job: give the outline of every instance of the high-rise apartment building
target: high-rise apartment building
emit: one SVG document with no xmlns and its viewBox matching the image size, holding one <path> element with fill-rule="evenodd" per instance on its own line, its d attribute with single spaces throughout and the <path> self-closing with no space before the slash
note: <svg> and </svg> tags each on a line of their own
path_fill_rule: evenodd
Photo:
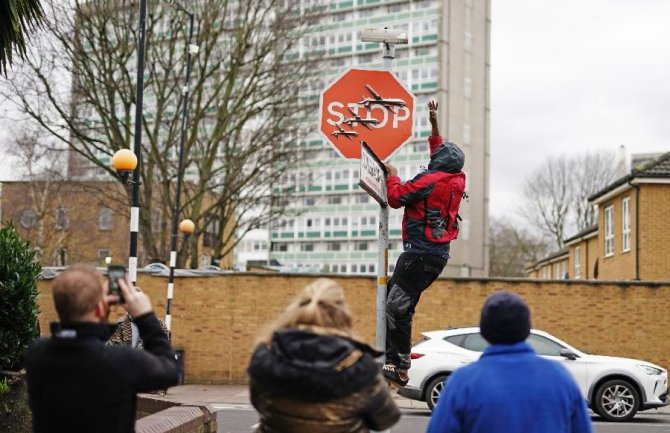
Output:
<svg viewBox="0 0 670 433">
<path fill-rule="evenodd" d="M 440 129 L 443 137 L 460 145 L 466 154 L 467 193 L 469 197 L 461 206 L 462 224 L 460 238 L 452 243 L 451 258 L 444 274 L 454 276 L 485 276 L 488 272 L 488 254 L 487 245 L 489 177 L 489 116 L 490 0 L 431 0 L 409 1 L 385 0 L 359 0 L 302 1 L 301 7 L 328 3 L 320 23 L 311 28 L 294 55 L 316 50 L 324 57 L 325 69 L 310 82 L 305 84 L 304 96 L 317 100 L 321 91 L 335 78 L 351 67 L 382 69 L 381 45 L 360 42 L 360 31 L 365 28 L 388 28 L 407 32 L 409 44 L 397 46 L 392 68 L 401 81 L 417 96 L 414 139 L 391 157 L 390 162 L 397 166 L 402 180 L 410 179 L 429 164 L 427 138 L 431 134 L 426 104 L 431 99 L 438 100 Z M 378 204 L 358 186 L 358 161 L 342 159 L 318 133 L 318 113 L 304 121 L 314 123 L 313 131 L 301 143 L 307 151 L 299 169 L 287 175 L 286 183 L 301 182 L 297 192 L 289 198 L 294 215 L 281 218 L 272 224 L 269 244 L 260 243 L 256 232 L 253 242 L 255 252 L 261 256 L 269 249 L 271 258 L 292 269 L 320 269 L 324 272 L 355 274 L 375 274 L 378 253 Z M 391 272 L 402 247 L 401 232 L 402 210 L 392 210 L 390 216 L 389 267 Z M 239 249 L 252 253 L 243 241 Z"/>
</svg>

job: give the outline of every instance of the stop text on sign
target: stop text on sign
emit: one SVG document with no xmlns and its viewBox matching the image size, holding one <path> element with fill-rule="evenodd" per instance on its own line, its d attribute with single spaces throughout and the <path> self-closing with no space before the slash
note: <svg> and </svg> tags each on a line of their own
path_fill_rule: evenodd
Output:
<svg viewBox="0 0 670 433">
<path fill-rule="evenodd" d="M 401 107 L 394 112 L 392 112 L 382 105 L 376 103 L 370 104 L 367 108 L 357 103 L 345 103 L 338 101 L 334 101 L 327 105 L 327 111 L 330 116 L 325 121 L 332 126 L 340 126 L 351 118 L 352 113 L 347 110 L 352 110 L 354 117 L 358 116 L 363 120 L 377 120 L 377 122 L 368 122 L 370 128 L 375 129 L 386 128 L 389 124 L 393 129 L 397 129 L 401 122 L 408 121 L 412 115 L 408 107 Z M 356 124 L 356 120 L 352 120 L 352 126 Z"/>
</svg>

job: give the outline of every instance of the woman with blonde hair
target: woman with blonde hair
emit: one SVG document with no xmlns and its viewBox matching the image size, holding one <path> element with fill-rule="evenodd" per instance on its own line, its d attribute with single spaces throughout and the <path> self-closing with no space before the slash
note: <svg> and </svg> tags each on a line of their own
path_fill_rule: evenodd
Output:
<svg viewBox="0 0 670 433">
<path fill-rule="evenodd" d="M 272 325 L 261 334 L 249 367 L 251 402 L 260 414 L 260 423 L 256 433 L 324 433 L 337 432 L 360 433 L 387 429 L 398 421 L 400 414 L 390 395 L 388 388 L 374 359 L 382 354 L 356 338 L 353 333 L 351 312 L 345 302 L 343 289 L 332 280 L 322 278 L 306 286 Z"/>
</svg>

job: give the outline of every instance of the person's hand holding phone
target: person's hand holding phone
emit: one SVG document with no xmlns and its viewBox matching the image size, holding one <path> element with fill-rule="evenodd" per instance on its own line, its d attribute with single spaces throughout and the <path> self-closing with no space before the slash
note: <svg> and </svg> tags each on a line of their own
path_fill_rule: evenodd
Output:
<svg viewBox="0 0 670 433">
<path fill-rule="evenodd" d="M 128 275 L 123 279 L 118 279 L 119 287 L 124 297 L 125 303 L 122 305 L 133 318 L 141 316 L 152 311 L 152 308 L 149 297 L 138 288 L 132 285 L 129 279 Z"/>
</svg>

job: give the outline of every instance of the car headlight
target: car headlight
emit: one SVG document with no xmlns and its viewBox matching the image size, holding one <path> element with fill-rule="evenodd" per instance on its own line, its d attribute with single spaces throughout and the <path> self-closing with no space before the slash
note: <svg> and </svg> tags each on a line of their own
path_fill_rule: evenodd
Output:
<svg viewBox="0 0 670 433">
<path fill-rule="evenodd" d="M 635 365 L 649 375 L 660 375 L 662 372 L 662 370 L 651 366 L 645 365 Z"/>
</svg>

